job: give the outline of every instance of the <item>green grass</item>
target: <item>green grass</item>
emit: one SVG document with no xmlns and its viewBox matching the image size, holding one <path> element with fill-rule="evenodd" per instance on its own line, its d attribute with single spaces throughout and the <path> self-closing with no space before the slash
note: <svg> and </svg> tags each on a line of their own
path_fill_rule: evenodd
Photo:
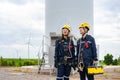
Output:
<svg viewBox="0 0 120 80">
<path fill-rule="evenodd" d="M 99 64 L 103 66 L 106 65 L 102 59 L 101 61 L 100 59 Z"/>
<path fill-rule="evenodd" d="M 0 61 L 0 66 L 18 66 L 16 67 L 23 66 L 34 65 L 38 65 L 38 59 L 24 59 L 18 58 L 20 59 L 14 58 L 2 58 L 1 56 Z M 42 63 L 42 60 L 40 60 L 40 63 Z"/>
</svg>

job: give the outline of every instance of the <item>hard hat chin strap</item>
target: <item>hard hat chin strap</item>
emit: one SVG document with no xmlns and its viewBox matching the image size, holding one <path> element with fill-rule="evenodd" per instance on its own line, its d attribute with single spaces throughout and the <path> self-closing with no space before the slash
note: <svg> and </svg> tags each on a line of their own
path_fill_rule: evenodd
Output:
<svg viewBox="0 0 120 80">
<path fill-rule="evenodd" d="M 65 37 L 68 38 L 68 35 L 66 35 L 62 34 L 62 37 L 65 38 Z"/>
<path fill-rule="evenodd" d="M 83 28 L 86 34 L 87 32 L 88 34 L 88 29 L 87 28 Z"/>
<path fill-rule="evenodd" d="M 83 35 L 82 33 L 82 38 L 85 38 L 86 34 L 85 32 Z"/>
<path fill-rule="evenodd" d="M 84 30 L 84 34 L 83 32 L 82 37 L 86 37 L 84 36 L 88 33 L 88 29 L 87 28 L 83 28 Z"/>
</svg>

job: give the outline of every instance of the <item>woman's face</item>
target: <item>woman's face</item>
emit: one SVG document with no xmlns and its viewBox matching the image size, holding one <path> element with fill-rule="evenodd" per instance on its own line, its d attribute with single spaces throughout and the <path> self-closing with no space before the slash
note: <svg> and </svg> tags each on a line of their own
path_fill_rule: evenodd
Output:
<svg viewBox="0 0 120 80">
<path fill-rule="evenodd" d="M 64 28 L 63 30 L 62 28 L 62 34 L 66 36 L 69 35 L 69 30 Z"/>
</svg>

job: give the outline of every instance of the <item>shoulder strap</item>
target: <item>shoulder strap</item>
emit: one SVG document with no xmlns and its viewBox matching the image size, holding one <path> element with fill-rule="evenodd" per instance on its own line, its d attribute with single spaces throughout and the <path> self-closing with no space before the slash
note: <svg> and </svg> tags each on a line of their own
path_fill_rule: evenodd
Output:
<svg viewBox="0 0 120 80">
<path fill-rule="evenodd" d="M 70 58 L 74 57 L 72 56 L 72 52 L 71 52 L 70 48 L 69 48 Z M 70 39 L 69 37 L 69 47 L 70 45 L 72 41 L 71 37 Z"/>
<path fill-rule="evenodd" d="M 80 43 L 79 48 L 78 59 L 78 64 L 80 60 L 81 50 L 81 37 L 79 40 Z"/>
</svg>

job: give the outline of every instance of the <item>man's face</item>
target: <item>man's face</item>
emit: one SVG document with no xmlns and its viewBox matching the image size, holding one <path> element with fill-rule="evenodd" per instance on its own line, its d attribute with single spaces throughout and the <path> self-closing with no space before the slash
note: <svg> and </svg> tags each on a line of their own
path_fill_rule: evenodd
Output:
<svg viewBox="0 0 120 80">
<path fill-rule="evenodd" d="M 64 28 L 63 30 L 62 28 L 62 34 L 66 36 L 69 34 L 69 30 Z"/>
<path fill-rule="evenodd" d="M 84 34 L 85 32 L 83 28 L 79 28 L 80 34 Z"/>
</svg>

